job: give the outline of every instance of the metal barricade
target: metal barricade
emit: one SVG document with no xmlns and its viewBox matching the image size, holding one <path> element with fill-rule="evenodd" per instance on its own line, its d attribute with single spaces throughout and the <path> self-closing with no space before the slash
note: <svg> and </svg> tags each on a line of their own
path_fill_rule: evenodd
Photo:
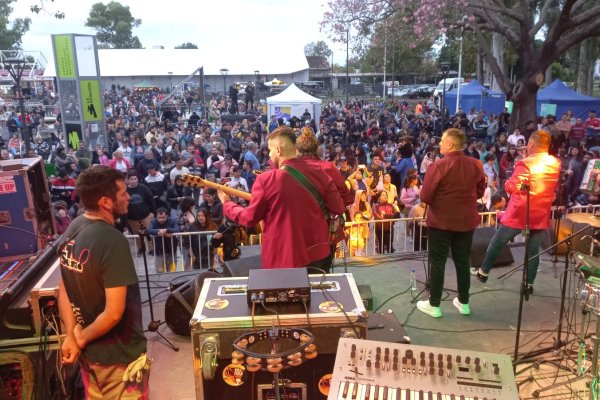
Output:
<svg viewBox="0 0 600 400">
<path fill-rule="evenodd" d="M 194 269 L 213 269 L 219 266 L 219 261 L 215 253 L 216 249 L 211 246 L 211 240 L 216 231 L 204 231 L 200 232 L 181 232 L 172 234 L 168 236 L 158 236 L 152 235 L 144 237 L 147 250 L 145 256 L 140 250 L 140 235 L 124 235 L 130 241 L 130 247 L 138 276 L 144 275 L 144 255 L 146 259 L 149 274 L 183 271 L 190 271 Z"/>
</svg>

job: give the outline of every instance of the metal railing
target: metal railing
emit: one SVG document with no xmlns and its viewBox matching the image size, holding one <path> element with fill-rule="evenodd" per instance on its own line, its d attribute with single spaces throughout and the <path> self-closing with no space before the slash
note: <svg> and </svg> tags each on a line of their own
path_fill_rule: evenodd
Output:
<svg viewBox="0 0 600 400">
<path fill-rule="evenodd" d="M 218 267 L 220 260 L 215 248 L 211 245 L 211 240 L 216 231 L 204 231 L 200 232 L 181 232 L 172 234 L 168 236 L 156 236 L 152 235 L 144 236 L 146 251 L 146 260 L 150 274 L 183 271 L 190 271 L 194 269 L 212 269 Z M 130 247 L 138 275 L 144 275 L 144 255 L 141 251 L 140 235 L 124 235 L 130 243 Z"/>
</svg>

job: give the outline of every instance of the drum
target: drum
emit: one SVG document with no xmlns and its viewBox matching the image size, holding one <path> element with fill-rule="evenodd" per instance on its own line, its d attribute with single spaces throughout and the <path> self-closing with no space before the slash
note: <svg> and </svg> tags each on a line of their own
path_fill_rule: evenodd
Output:
<svg viewBox="0 0 600 400">
<path fill-rule="evenodd" d="M 577 268 L 585 275 L 586 279 L 592 276 L 595 277 L 600 278 L 600 257 L 596 257 L 588 255 L 583 253 L 577 252 L 572 252 L 572 255 L 575 262 Z"/>
</svg>

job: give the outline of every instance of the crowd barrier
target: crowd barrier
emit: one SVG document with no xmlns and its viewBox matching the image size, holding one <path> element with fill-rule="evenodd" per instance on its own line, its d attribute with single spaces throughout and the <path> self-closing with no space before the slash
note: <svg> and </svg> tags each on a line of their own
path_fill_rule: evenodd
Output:
<svg viewBox="0 0 600 400">
<path fill-rule="evenodd" d="M 422 217 L 414 218 L 402 218 L 346 223 L 346 240 L 341 243 L 336 252 L 336 258 L 343 258 L 366 257 L 390 254 L 404 254 L 428 250 L 427 228 Z M 147 250 L 146 257 L 150 274 L 165 272 L 188 271 L 197 268 L 219 268 L 222 258 L 221 252 L 210 244 L 215 231 L 175 233 L 169 237 L 149 236 L 145 237 Z M 126 235 L 130 245 L 138 273 L 143 274 L 143 255 L 138 251 L 140 237 L 136 235 Z M 565 218 L 571 213 L 600 213 L 600 205 L 571 207 L 557 216 Z M 497 227 L 497 212 L 482 212 L 480 216 L 479 228 L 488 227 Z M 524 243 L 523 235 L 518 235 L 512 243 Z M 552 211 L 553 218 L 559 210 L 555 207 Z M 197 256 L 194 255 L 192 249 L 197 249 Z"/>
<path fill-rule="evenodd" d="M 211 240 L 216 231 L 203 231 L 201 232 L 181 232 L 172 234 L 168 236 L 154 236 L 150 235 L 144 236 L 146 251 L 145 255 L 149 274 L 183 271 L 190 271 L 194 269 L 209 269 L 218 267 L 220 262 L 220 255 L 211 244 Z M 139 235 L 124 235 L 130 243 L 130 247 L 138 275 L 144 275 L 144 253 L 140 251 L 141 244 Z"/>
</svg>

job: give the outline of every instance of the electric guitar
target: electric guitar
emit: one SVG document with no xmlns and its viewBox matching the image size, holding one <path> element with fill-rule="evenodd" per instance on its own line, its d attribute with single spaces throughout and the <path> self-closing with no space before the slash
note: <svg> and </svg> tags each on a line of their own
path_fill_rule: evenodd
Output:
<svg viewBox="0 0 600 400">
<path fill-rule="evenodd" d="M 204 179 L 199 176 L 184 173 L 181 180 L 189 186 L 197 188 L 208 187 L 218 190 L 221 190 L 229 195 L 241 198 L 247 201 L 250 201 L 252 197 L 251 193 L 246 192 L 224 185 L 218 184 L 214 182 L 210 181 Z"/>
</svg>

